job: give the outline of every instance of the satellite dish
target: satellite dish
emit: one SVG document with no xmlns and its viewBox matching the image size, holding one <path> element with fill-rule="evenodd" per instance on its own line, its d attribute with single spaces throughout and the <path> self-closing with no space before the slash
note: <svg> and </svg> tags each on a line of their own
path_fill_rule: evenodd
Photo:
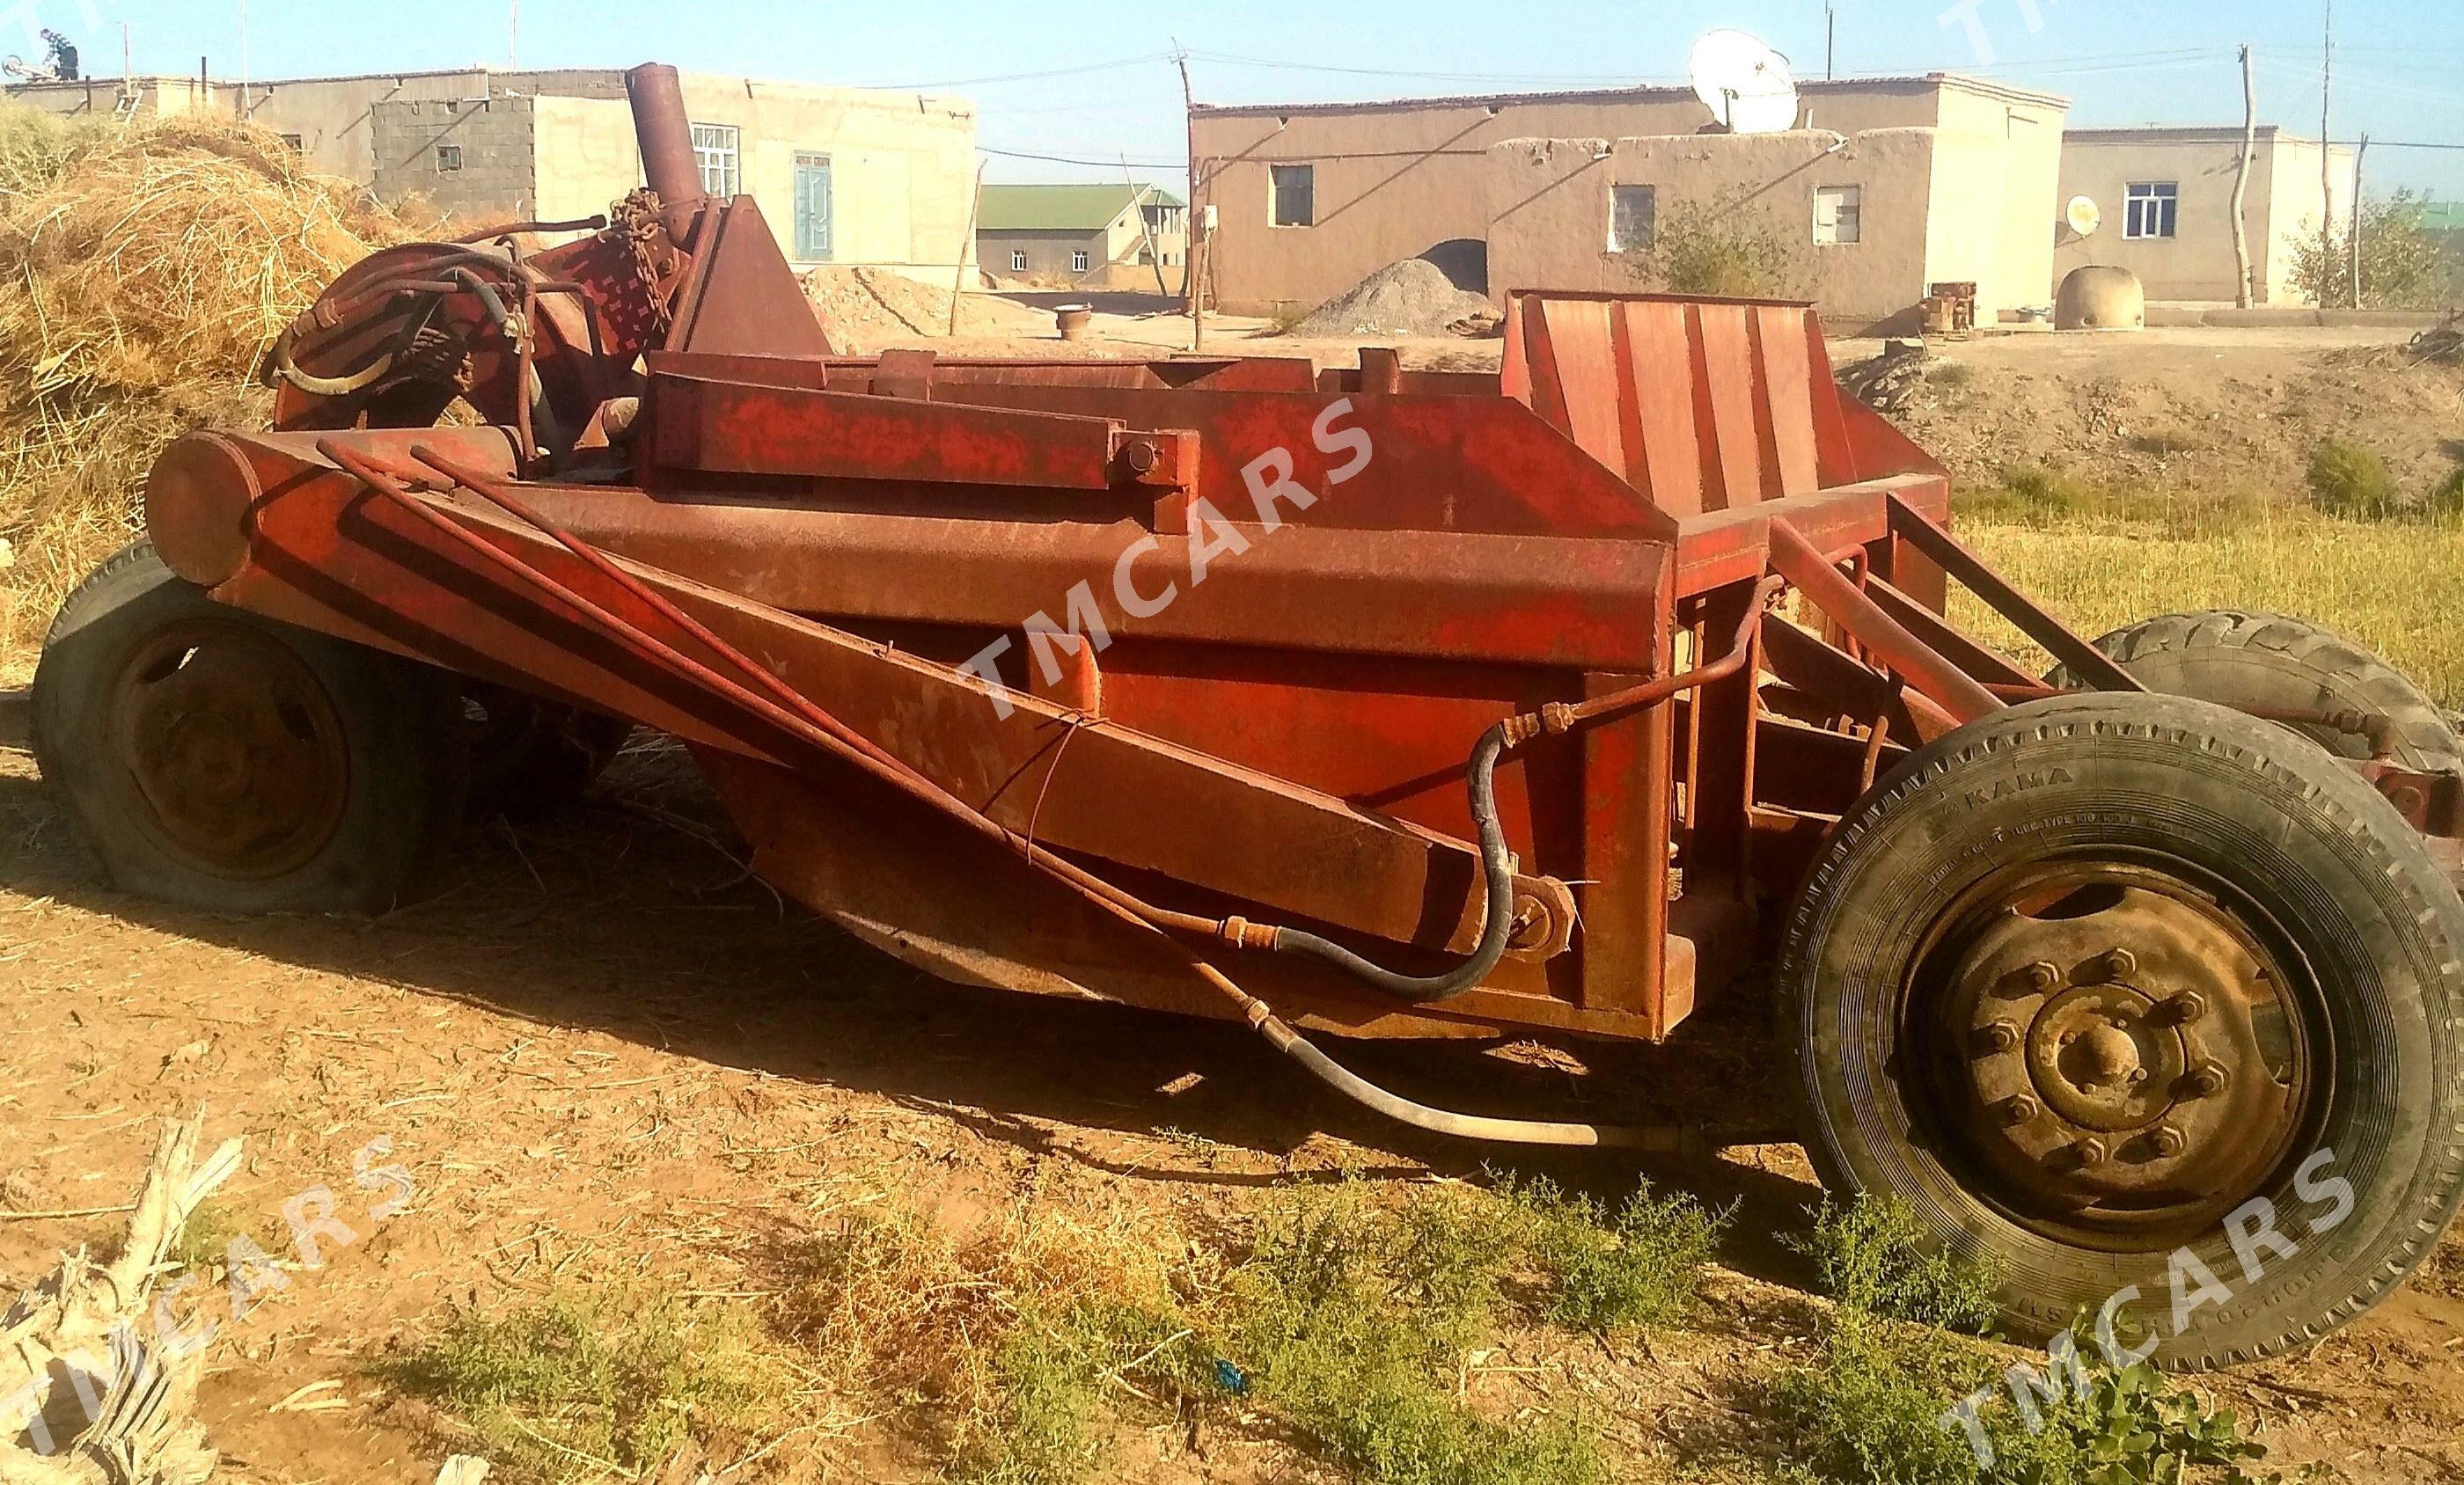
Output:
<svg viewBox="0 0 2464 1485">
<path fill-rule="evenodd" d="M 2072 198 L 2066 209 L 2065 220 L 2072 231 L 2082 238 L 2094 235 L 2101 226 L 2101 210 L 2098 204 L 2088 196 L 2081 195 Z"/>
<path fill-rule="evenodd" d="M 1786 59 L 1757 38 L 1741 31 L 1720 30 L 1703 35 L 1693 49 L 1689 70 L 1695 91 L 1722 127 L 1735 134 L 1763 134 L 1793 128 L 1799 113 L 1798 92 Z"/>
</svg>

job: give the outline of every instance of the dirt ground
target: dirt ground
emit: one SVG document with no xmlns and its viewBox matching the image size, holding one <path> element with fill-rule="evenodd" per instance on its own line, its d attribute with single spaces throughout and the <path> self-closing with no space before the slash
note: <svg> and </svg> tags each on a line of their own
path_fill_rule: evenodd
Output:
<svg viewBox="0 0 2464 1485">
<path fill-rule="evenodd" d="M 209 1137 L 242 1136 L 249 1162 L 222 1203 L 271 1250 L 288 1249 L 282 1203 L 321 1184 L 354 1236 L 218 1337 L 204 1400 L 207 1421 L 245 1481 L 430 1481 L 454 1439 L 444 1420 L 372 1380 L 369 1368 L 465 1308 L 492 1309 L 568 1284 L 648 1278 L 715 1304 L 768 1303 L 781 1249 L 848 1205 L 901 1192 L 958 1224 L 1033 1194 L 1106 1211 L 1227 1214 L 1267 1189 L 1351 1174 L 1403 1182 L 1467 1175 L 1500 1153 L 1402 1132 L 1332 1098 L 1236 1027 L 951 988 L 878 956 L 751 881 L 712 801 L 679 753 L 643 748 L 565 817 L 473 833 L 442 897 L 377 921 L 233 918 L 166 908 L 106 890 L 22 755 L 0 753 L 0 1293 L 31 1279 L 68 1247 L 107 1241 L 165 1117 L 207 1109 Z M 2414 477 L 2464 458 L 2455 370 L 2404 366 L 2384 333 L 2155 331 L 2145 337 L 1991 338 L 1947 349 L 1973 377 L 1908 420 L 1968 479 L 2020 461 L 2216 481 L 2295 479 L 2314 428 L 2342 421 Z M 1805 1232 L 1817 1190 L 1793 1146 L 1649 1170 L 1656 1182 L 1738 1205 L 1705 1314 L 1687 1330 L 1616 1348 L 1523 1336 L 1479 1360 L 1463 1386 L 1506 1410 L 1588 1399 L 1635 1478 L 1753 1478 L 1756 1383 L 1809 1343 L 1808 1274 L 1783 1238 Z M 2354 1481 L 2464 1480 L 2464 1241 L 2452 1233 L 2434 1264 L 2383 1309 L 2299 1356 L 2214 1380 L 2211 1389 L 2267 1428 L 2276 1466 L 2320 1459 Z M 1452 1106 L 1624 1119 L 1717 1098 L 1749 1109 L 1777 1103 L 1757 997 L 1745 991 L 1708 1008 L 1669 1049 L 1364 1046 L 1346 1050 L 1364 1073 Z M 1193 1446 L 1169 1429 L 1124 1448 L 1126 1478 L 1228 1483 L 1320 1477 L 1271 1433 L 1229 1431 Z M 830 1479 L 920 1480 L 933 1471 L 884 1421 L 818 1396 L 808 1425 L 775 1447 Z M 1158 303 L 1108 303 L 1091 355 L 1186 349 L 1188 322 Z M 1040 303 L 990 338 L 887 337 L 952 354 L 1060 354 Z M 1209 350 L 1348 361 L 1356 346 L 1275 338 L 1261 321 L 1217 321 Z M 1617 1200 L 1637 1173 L 1616 1159 L 1509 1156 L 1515 1168 Z M 408 1207 L 376 1221 L 354 1159 L 382 1136 L 415 1185 Z M 1398 341 L 1410 365 L 1494 366 L 1496 340 Z M 0 656 L 0 686 L 24 680 L 31 656 Z"/>
<path fill-rule="evenodd" d="M 248 1164 L 223 1200 L 238 1229 L 285 1253 L 284 1201 L 324 1185 L 355 1236 L 219 1336 L 204 1398 L 207 1421 L 246 1481 L 430 1481 L 452 1438 L 438 1418 L 369 1379 L 368 1368 L 468 1305 L 489 1310 L 570 1284 L 643 1278 L 719 1303 L 763 1304 L 781 1248 L 847 1205 L 900 1192 L 958 1224 L 1033 1193 L 1111 1212 L 1229 1213 L 1266 1188 L 1351 1174 L 1396 1182 L 1465 1175 L 1500 1152 L 1420 1138 L 1343 1105 L 1235 1027 L 955 989 L 895 965 L 779 901 L 739 868 L 714 805 L 680 754 L 653 748 L 631 753 L 584 804 L 558 821 L 473 833 L 442 897 L 381 920 L 240 919 L 165 908 L 105 890 L 21 756 L 0 754 L 0 1209 L 76 1215 L 0 1218 L 0 1279 L 26 1282 L 66 1247 L 106 1239 L 165 1117 L 205 1107 L 209 1137 L 242 1136 Z M 1464 1385 L 1508 1409 L 1587 1398 L 1637 1478 L 1752 1479 L 1755 1382 L 1808 1343 L 1807 1276 L 1781 1238 L 1804 1231 L 1816 1191 L 1792 1146 L 1650 1170 L 1659 1183 L 1740 1206 L 1702 1321 L 1628 1348 L 1520 1337 L 1480 1359 Z M 2437 1268 L 2379 1312 L 2299 1357 L 2217 1381 L 2216 1391 L 2267 1424 L 2278 1463 L 2323 1458 L 2352 1479 L 2429 1482 L 2464 1476 L 2464 1249 L 2452 1236 Z M 1620 1119 L 1709 1098 L 1770 1107 L 1759 1006 L 1744 994 L 1705 1013 L 1671 1049 L 1575 1047 L 1570 1057 L 1479 1045 L 1351 1048 L 1362 1069 L 1439 1103 Z M 1319 1477 L 1271 1434 L 1218 1433 L 1194 1452 L 1169 1429 L 1124 1450 L 1126 1478 L 1223 1482 Z M 838 1479 L 915 1480 L 932 1474 L 885 1425 L 818 1397 L 805 1433 L 781 1445 Z M 383 1136 L 414 1183 L 407 1209 L 372 1221 L 354 1155 Z M 1515 1168 L 1615 1199 L 1632 1187 L 1632 1165 L 1595 1157 L 1512 1158 Z"/>
</svg>

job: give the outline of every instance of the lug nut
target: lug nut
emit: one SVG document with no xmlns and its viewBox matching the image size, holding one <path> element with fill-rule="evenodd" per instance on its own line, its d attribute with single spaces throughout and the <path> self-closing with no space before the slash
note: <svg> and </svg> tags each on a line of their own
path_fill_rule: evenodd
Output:
<svg viewBox="0 0 2464 1485">
<path fill-rule="evenodd" d="M 2199 1063 L 2187 1074 L 2184 1080 L 2184 1089 L 2191 1097 L 2203 1098 L 2211 1097 L 2223 1091 L 2229 1081 L 2229 1075 L 2223 1064 L 2211 1058 Z"/>
<path fill-rule="evenodd" d="M 2102 1165 L 2108 1157 L 2108 1148 L 2101 1139 L 2091 1137 L 2080 1141 L 2070 1147 L 2069 1152 L 2078 1168 L 2086 1169 Z"/>
<path fill-rule="evenodd" d="M 2020 1033 L 2014 1024 L 2007 1020 L 1997 1020 L 1981 1028 L 1978 1035 L 1980 1044 L 1990 1053 L 2008 1053 L 2017 1048 L 2020 1038 Z"/>
<path fill-rule="evenodd" d="M 2029 966 L 2025 972 L 2031 988 L 2037 993 L 2049 993 L 2059 984 L 2061 976 L 2057 967 L 2049 962 L 2039 961 Z"/>
<path fill-rule="evenodd" d="M 2207 999 L 2195 990 L 2179 994 L 2167 1003 L 2171 1020 L 2178 1025 L 2187 1025 L 2201 1019 L 2207 1012 Z"/>
<path fill-rule="evenodd" d="M 2125 949 L 2117 948 L 2104 954 L 2098 962 L 2095 968 L 2097 975 L 2109 982 L 2125 981 L 2136 972 L 2138 966 L 2136 956 Z"/>
<path fill-rule="evenodd" d="M 2187 1147 L 2187 1138 L 2180 1129 L 2169 1125 L 2161 1126 L 2150 1135 L 2150 1145 L 2156 1155 L 2162 1158 L 2171 1158 L 2181 1155 Z"/>
<path fill-rule="evenodd" d="M 2033 1122 L 2043 1114 L 2043 1104 L 2035 1097 L 2028 1094 L 2019 1094 L 2006 1100 L 2002 1105 L 2002 1110 L 2007 1121 L 2013 1125 L 2023 1125 Z"/>
</svg>

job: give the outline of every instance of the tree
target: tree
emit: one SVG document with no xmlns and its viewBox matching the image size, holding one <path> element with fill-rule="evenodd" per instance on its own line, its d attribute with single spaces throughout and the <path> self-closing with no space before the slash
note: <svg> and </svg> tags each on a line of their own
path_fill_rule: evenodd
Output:
<svg viewBox="0 0 2464 1485">
<path fill-rule="evenodd" d="M 2362 214 L 2362 293 L 2358 303 L 2370 308 L 2431 309 L 2441 307 L 2456 295 L 2451 258 L 2426 225 L 2422 195 L 2402 189 L 2389 198 L 2365 204 Z M 2349 222 L 2331 225 L 2298 245 L 2290 281 L 2295 289 L 2323 307 L 2354 305 L 2351 279 L 2351 229 Z"/>
</svg>

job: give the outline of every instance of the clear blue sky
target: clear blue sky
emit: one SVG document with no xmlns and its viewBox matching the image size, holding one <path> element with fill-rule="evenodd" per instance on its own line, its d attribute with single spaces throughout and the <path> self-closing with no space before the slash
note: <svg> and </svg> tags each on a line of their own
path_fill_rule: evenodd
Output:
<svg viewBox="0 0 2464 1485">
<path fill-rule="evenodd" d="M 1111 162 L 1126 154 L 1141 176 L 1165 177 L 1183 167 L 1180 83 L 1165 54 L 1186 46 L 1201 102 L 1299 101 L 1678 79 L 1692 37 L 1717 25 L 1756 32 L 1814 77 L 1825 69 L 1822 0 L 1713 0 L 1709 6 L 1573 0 L 1536 5 L 1505 0 L 1225 0 L 1212 4 L 1085 0 L 1071 5 L 745 0 L 519 0 L 519 62 L 524 66 L 619 66 L 655 58 L 693 70 L 849 84 L 926 85 L 975 98 L 988 149 Z M 2312 134 L 2319 127 L 2321 0 L 1969 0 L 1994 59 L 1981 62 L 1967 25 L 1942 20 L 1950 0 L 1837 0 L 1839 75 L 1957 70 L 2070 95 L 2079 125 L 2239 123 L 2238 44 L 2256 46 L 2262 120 Z M 506 63 L 511 0 L 247 0 L 250 73 L 256 78 Z M 2464 145 L 2464 7 L 2455 0 L 2336 0 L 2337 137 Z M 241 0 L 33 0 L 44 23 L 77 33 L 91 72 L 116 73 L 125 20 L 140 71 L 191 73 L 204 55 L 219 76 L 239 72 Z M 2406 186 L 2464 198 L 2464 150 L 2374 150 L 2368 174 L 2378 189 Z M 994 156 L 993 180 L 1102 179 L 1119 171 Z"/>
</svg>

